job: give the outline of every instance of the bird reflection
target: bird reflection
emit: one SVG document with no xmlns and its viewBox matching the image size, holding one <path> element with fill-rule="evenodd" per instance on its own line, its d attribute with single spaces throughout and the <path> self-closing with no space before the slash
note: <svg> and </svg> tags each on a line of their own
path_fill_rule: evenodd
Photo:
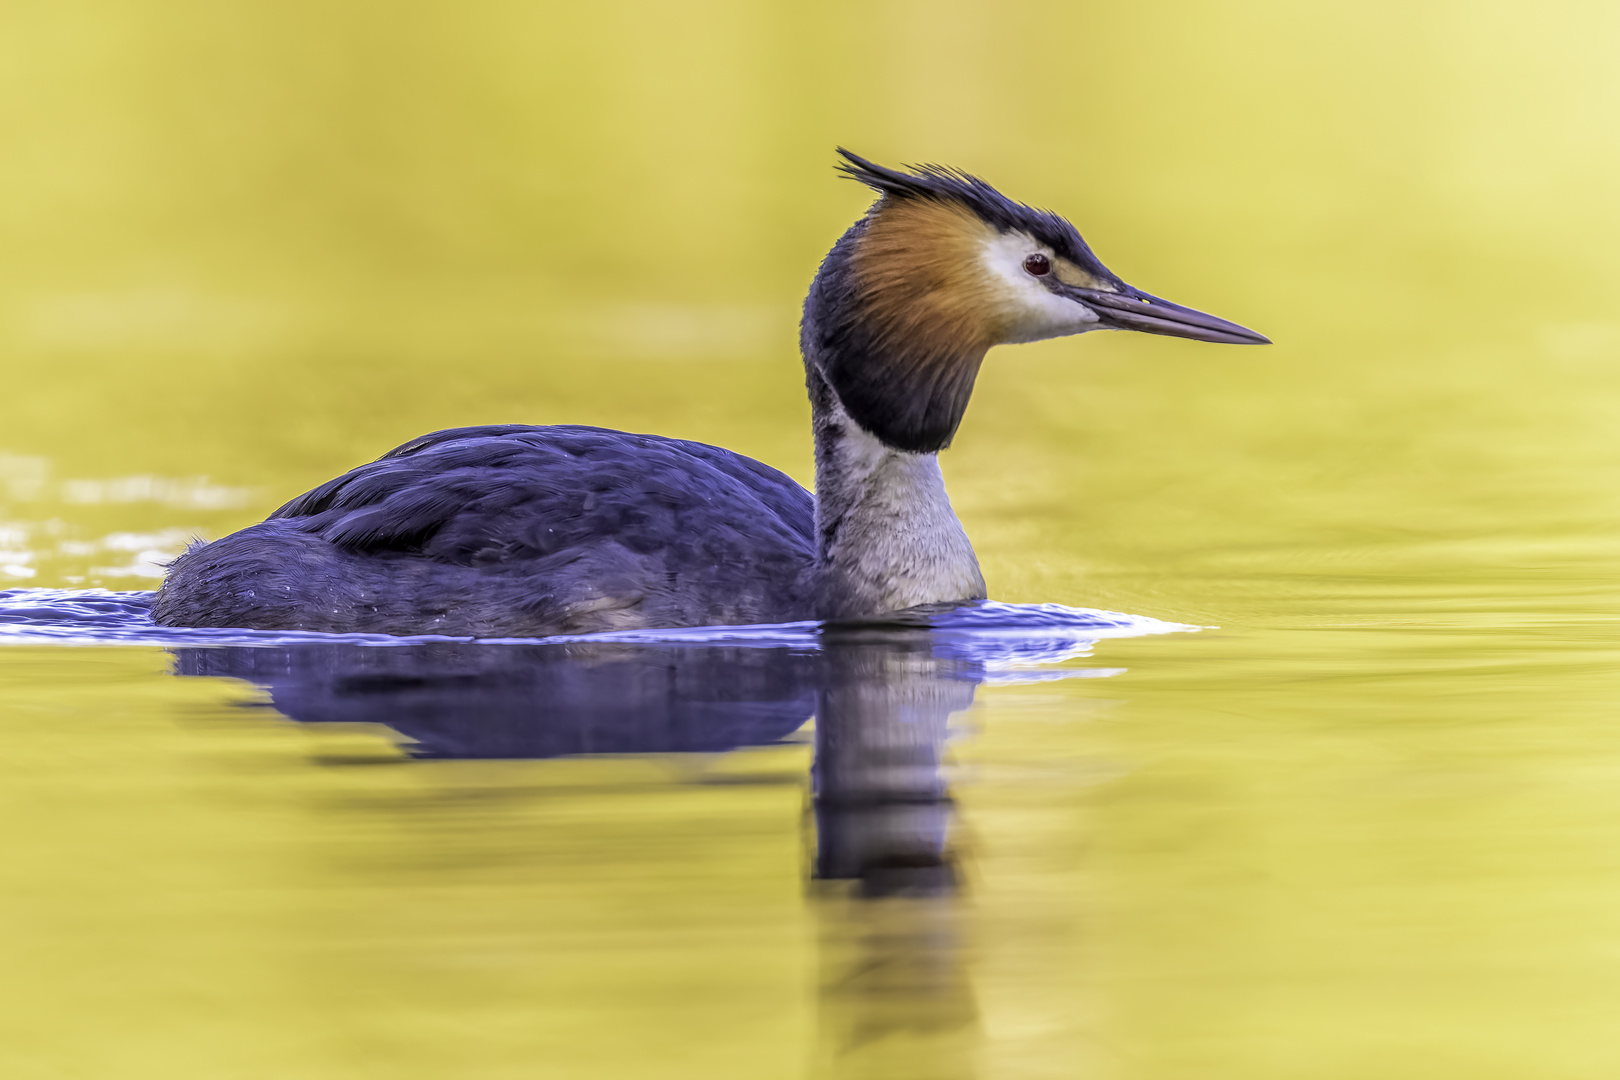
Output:
<svg viewBox="0 0 1620 1080">
<path fill-rule="evenodd" d="M 952 803 L 940 768 L 950 715 L 970 707 L 982 670 L 963 660 L 937 656 L 930 634 L 895 628 L 831 627 L 823 637 L 823 665 L 818 690 L 814 784 L 817 825 L 816 877 L 826 880 L 855 879 L 866 896 L 949 891 L 957 882 L 947 848 Z"/>
<path fill-rule="evenodd" d="M 274 708 L 300 723 L 380 723 L 401 735 L 413 757 L 446 759 L 546 758 L 588 754 L 712 753 L 781 742 L 816 715 L 813 795 L 818 835 L 813 874 L 820 880 L 853 880 L 866 896 L 950 891 L 956 880 L 948 848 L 951 803 L 940 767 L 950 714 L 970 706 L 983 666 L 942 653 L 926 629 L 856 626 L 824 630 L 817 648 L 588 642 L 516 644 L 433 642 L 384 647 L 343 642 L 302 642 L 271 647 L 175 649 L 177 675 L 242 678 L 268 689 Z"/>
<path fill-rule="evenodd" d="M 806 650 L 609 644 L 505 645 L 439 642 L 380 647 L 347 643 L 311 642 L 265 648 L 175 649 L 177 674 L 189 676 L 224 676 L 248 680 L 268 689 L 274 708 L 301 723 L 368 723 L 384 725 L 403 736 L 412 757 L 464 759 L 552 758 L 571 755 L 718 752 L 781 741 L 808 721 L 815 709 L 817 657 Z"/>
<path fill-rule="evenodd" d="M 856 626 L 826 628 L 813 648 L 587 642 L 509 645 L 438 642 L 389 646 L 311 642 L 252 648 L 176 648 L 177 674 L 242 678 L 266 688 L 276 710 L 301 723 L 382 723 L 404 737 L 408 754 L 423 758 L 543 758 L 587 754 L 712 753 L 782 741 L 815 716 L 813 891 L 821 933 L 818 1068 L 842 1075 L 969 1076 L 961 1042 L 976 1037 L 976 1018 L 957 903 L 950 897 L 959 884 L 951 842 L 952 800 L 941 768 L 951 715 L 970 706 L 985 666 L 960 656 L 924 628 Z"/>
<path fill-rule="evenodd" d="M 817 838 L 814 875 L 824 883 L 853 882 L 851 890 L 824 892 L 817 913 L 821 928 L 817 1075 L 895 1080 L 912 1077 L 942 1080 L 976 1075 L 971 1049 L 979 1034 L 962 909 L 951 896 L 959 883 L 951 841 L 953 805 L 941 766 L 951 715 L 971 706 L 983 666 L 951 655 L 929 633 L 890 627 L 833 627 L 825 631 L 816 723 L 814 783 Z"/>
<path fill-rule="evenodd" d="M 559 640 L 484 642 L 169 628 L 151 622 L 149 593 L 32 589 L 0 591 L 0 641 L 159 646 L 172 650 L 178 675 L 245 679 L 265 688 L 275 709 L 298 722 L 384 725 L 398 734 L 413 757 L 436 759 L 558 758 L 573 755 L 713 754 L 786 741 L 815 716 L 815 756 L 810 783 L 816 838 L 810 866 L 812 911 L 821 928 L 817 1071 L 828 1076 L 942 1079 L 971 1076 L 978 1033 L 968 908 L 963 904 L 951 796 L 943 769 L 952 715 L 968 707 L 985 681 L 1033 682 L 1117 674 L 1119 669 L 1056 666 L 1089 654 L 1098 640 L 1197 630 L 1145 617 L 1051 604 L 1023 605 L 988 602 L 907 611 L 904 625 L 779 624 L 603 634 Z"/>
</svg>

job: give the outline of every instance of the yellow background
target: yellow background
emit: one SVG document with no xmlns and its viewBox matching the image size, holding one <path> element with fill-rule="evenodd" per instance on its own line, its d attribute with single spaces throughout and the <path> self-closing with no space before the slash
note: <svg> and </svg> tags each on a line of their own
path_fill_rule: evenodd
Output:
<svg viewBox="0 0 1620 1080">
<path fill-rule="evenodd" d="M 241 684 L 170 679 L 161 651 L 8 649 L 0 658 L 5 819 L 0 1071 L 18 1077 L 908 1076 L 1202 1078 L 1608 1078 L 1620 1066 L 1620 751 L 1615 726 L 1620 505 L 1620 7 L 1596 2 L 736 3 L 143 3 L 6 3 L 0 16 L 0 564 L 19 568 L 0 585 L 148 588 L 164 554 L 250 522 L 309 486 L 424 431 L 471 423 L 577 421 L 719 442 L 811 479 L 795 310 L 818 260 L 868 196 L 830 171 L 836 143 L 885 162 L 944 161 L 1072 218 L 1108 266 L 1134 285 L 1269 333 L 1265 350 L 1106 334 L 994 351 L 945 472 L 996 599 L 1109 607 L 1223 628 L 1099 649 L 1123 677 L 983 691 L 957 781 L 973 887 L 960 906 L 884 914 L 805 900 L 800 879 L 803 749 L 762 750 L 722 763 L 407 764 L 375 733 L 309 734 L 264 712 L 243 720 Z M 863 996 L 840 978 L 908 944 L 937 918 L 931 989 Z M 751 782 L 692 783 L 705 769 L 742 771 Z"/>
</svg>

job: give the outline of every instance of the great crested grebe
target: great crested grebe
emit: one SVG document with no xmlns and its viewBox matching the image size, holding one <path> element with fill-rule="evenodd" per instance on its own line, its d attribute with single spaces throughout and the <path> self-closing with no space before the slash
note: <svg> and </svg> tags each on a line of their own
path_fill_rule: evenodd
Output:
<svg viewBox="0 0 1620 1080">
<path fill-rule="evenodd" d="M 295 499 L 261 522 L 212 543 L 195 545 L 175 562 L 152 604 L 160 625 L 524 638 L 628 629 L 874 618 L 922 605 L 981 600 L 987 595 L 974 551 L 948 500 L 936 455 L 952 441 L 988 348 L 1104 329 L 1127 329 L 1221 343 L 1264 344 L 1268 339 L 1239 325 L 1141 293 L 1106 270 L 1066 219 L 1007 199 L 976 177 L 932 164 L 898 172 L 842 150 L 841 171 L 876 190 L 881 197 L 832 247 L 810 286 L 800 335 L 815 439 L 816 495 L 758 461 L 707 444 L 579 426 L 491 426 L 446 430 L 418 438 Z"/>
</svg>

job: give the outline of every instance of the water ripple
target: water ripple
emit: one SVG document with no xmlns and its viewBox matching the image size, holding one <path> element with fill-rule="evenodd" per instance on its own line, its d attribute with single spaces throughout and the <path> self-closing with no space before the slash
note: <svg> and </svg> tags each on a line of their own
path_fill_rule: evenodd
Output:
<svg viewBox="0 0 1620 1080">
<path fill-rule="evenodd" d="M 270 647 L 308 643 L 395 647 L 434 642 L 476 643 L 481 645 L 599 643 L 777 648 L 819 652 L 829 628 L 812 621 L 771 624 L 623 631 L 532 639 L 477 639 L 439 635 L 402 636 L 159 626 L 149 616 L 153 592 L 86 589 L 0 589 L 0 644 Z M 977 663 L 989 674 L 1008 673 L 1087 655 L 1097 640 L 1194 631 L 1203 628 L 1129 614 L 1053 604 L 1020 605 L 988 601 L 907 613 L 895 622 L 838 627 L 836 632 L 879 635 L 928 631 L 935 656 Z M 1005 680 L 1027 681 L 1029 674 Z M 1082 673 L 1070 671 L 1051 674 L 1060 676 Z M 1086 674 L 1113 674 L 1110 669 Z"/>
</svg>

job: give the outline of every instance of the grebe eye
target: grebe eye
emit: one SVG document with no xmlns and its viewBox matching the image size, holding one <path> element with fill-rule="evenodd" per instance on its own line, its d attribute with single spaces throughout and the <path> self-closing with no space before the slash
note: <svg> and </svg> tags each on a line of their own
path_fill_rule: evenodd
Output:
<svg viewBox="0 0 1620 1080">
<path fill-rule="evenodd" d="M 1050 260 L 1043 254 L 1038 253 L 1027 256 L 1023 263 L 1023 268 L 1033 276 L 1043 276 L 1049 273 L 1051 269 Z"/>
</svg>

